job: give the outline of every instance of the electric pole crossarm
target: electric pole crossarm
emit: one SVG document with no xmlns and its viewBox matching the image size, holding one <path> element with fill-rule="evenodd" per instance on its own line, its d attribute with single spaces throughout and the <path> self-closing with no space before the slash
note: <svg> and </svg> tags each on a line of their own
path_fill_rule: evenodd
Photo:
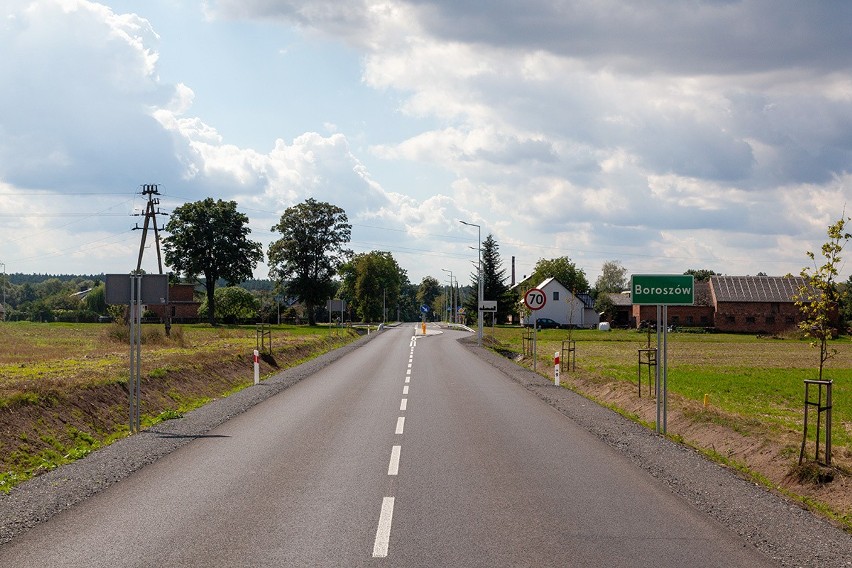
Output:
<svg viewBox="0 0 852 568">
<path fill-rule="evenodd" d="M 142 196 L 147 195 L 148 199 L 144 215 L 145 219 L 142 228 L 143 232 L 139 252 L 136 271 L 139 273 L 141 269 L 141 265 L 149 227 L 153 228 L 154 234 L 159 274 L 164 274 L 163 270 L 160 243 L 159 231 L 164 229 L 157 225 L 156 214 L 162 214 L 156 206 L 160 203 L 159 198 L 155 197 L 159 195 L 158 185 L 154 184 L 143 184 Z M 134 230 L 139 229 L 138 223 Z"/>
</svg>

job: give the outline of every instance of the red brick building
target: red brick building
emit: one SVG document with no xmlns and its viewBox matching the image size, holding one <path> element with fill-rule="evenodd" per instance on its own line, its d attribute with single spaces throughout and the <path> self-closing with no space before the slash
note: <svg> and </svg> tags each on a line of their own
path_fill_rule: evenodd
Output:
<svg viewBox="0 0 852 568">
<path fill-rule="evenodd" d="M 691 306 L 668 306 L 668 325 L 691 327 L 691 326 L 713 328 L 722 332 L 769 334 L 795 330 L 803 317 L 793 298 L 806 281 L 800 277 L 740 276 L 729 276 L 713 275 L 708 282 L 695 282 L 695 303 Z M 656 306 L 640 306 L 632 305 L 633 324 L 638 327 L 643 321 L 656 322 Z"/>
<path fill-rule="evenodd" d="M 713 327 L 714 311 L 710 289 L 710 282 L 695 281 L 694 286 L 694 303 L 690 306 L 669 306 L 667 311 L 668 315 L 667 325 L 691 327 Z M 638 328 L 643 321 L 656 322 L 656 306 L 650 305 L 632 305 L 632 312 L 633 322 Z"/>
<path fill-rule="evenodd" d="M 194 296 L 195 284 L 169 284 L 169 303 L 165 305 L 151 305 L 146 308 L 157 314 L 163 322 L 168 315 L 173 322 L 194 322 L 199 320 L 198 310 L 201 304 Z"/>
<path fill-rule="evenodd" d="M 806 281 L 800 277 L 736 276 L 711 276 L 711 291 L 715 308 L 714 319 L 714 326 L 717 330 L 725 332 L 774 333 L 795 329 L 802 318 L 799 309 L 794 302 L 794 296 Z"/>
</svg>

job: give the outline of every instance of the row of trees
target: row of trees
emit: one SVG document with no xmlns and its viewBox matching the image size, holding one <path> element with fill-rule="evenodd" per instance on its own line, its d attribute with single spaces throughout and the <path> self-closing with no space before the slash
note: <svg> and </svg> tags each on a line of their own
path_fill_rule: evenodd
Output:
<svg viewBox="0 0 852 568">
<path fill-rule="evenodd" d="M 419 286 L 411 285 L 406 272 L 389 252 L 377 251 L 355 254 L 347 248 L 351 235 L 351 226 L 344 210 L 332 204 L 310 199 L 286 209 L 272 230 L 282 235 L 269 246 L 266 254 L 275 289 L 263 291 L 256 281 L 254 294 L 232 290 L 238 284 L 250 280 L 257 265 L 264 257 L 261 244 L 249 239 L 248 217 L 237 210 L 237 202 L 207 199 L 177 207 L 165 228 L 168 235 L 163 241 L 165 261 L 180 278 L 203 283 L 206 293 L 202 311 L 213 325 L 217 319 L 243 320 L 266 315 L 273 309 L 273 294 L 300 302 L 309 323 L 314 324 L 329 298 L 345 299 L 349 307 L 347 317 L 368 321 L 395 319 L 413 320 L 419 317 L 421 305 L 430 306 L 433 318 L 449 307 L 447 290 L 432 276 L 424 277 Z M 7 294 L 7 318 L 51 320 L 59 313 L 77 311 L 76 321 L 90 321 L 105 310 L 103 288 L 99 281 L 89 279 L 63 280 L 54 278 L 38 283 L 2 284 Z M 566 256 L 538 261 L 527 282 L 536 284 L 552 276 L 574 293 L 589 293 L 595 298 L 597 311 L 605 313 L 614 309 L 607 293 L 623 291 L 627 286 L 627 269 L 618 261 L 605 261 L 594 288 L 590 288 L 585 272 Z M 521 291 L 510 291 L 496 240 L 490 233 L 482 243 L 483 299 L 497 301 L 497 321 L 504 321 L 517 311 Z M 478 311 L 478 275 L 475 271 L 470 274 L 471 284 L 463 293 L 467 323 L 475 321 Z M 700 281 L 716 273 L 704 269 L 686 271 Z M 217 283 L 223 281 L 228 287 L 217 294 Z M 86 296 L 76 294 L 89 289 Z M 228 304 L 217 310 L 220 302 Z"/>
<path fill-rule="evenodd" d="M 101 280 L 96 276 L 54 276 L 15 274 L 8 275 L 2 274 L 0 278 L 0 283 L 5 301 L 4 307 L 6 320 L 55 321 L 79 322 L 96 321 L 100 314 L 105 313 L 106 307 Z"/>
<path fill-rule="evenodd" d="M 308 323 L 315 325 L 318 313 L 322 313 L 327 299 L 335 297 L 347 300 L 351 310 L 349 316 L 368 321 L 384 320 L 389 310 L 396 316 L 413 318 L 417 309 L 416 288 L 412 287 L 405 272 L 389 252 L 375 251 L 356 255 L 346 247 L 351 237 L 351 226 L 344 210 L 332 204 L 310 199 L 285 210 L 277 224 L 271 228 L 282 236 L 271 244 L 266 252 L 271 276 L 276 283 L 276 292 L 302 304 Z M 189 281 L 203 275 L 206 292 L 204 309 L 211 324 L 215 323 L 217 311 L 216 281 L 223 279 L 230 287 L 248 279 L 263 256 L 261 245 L 249 239 L 248 218 L 236 210 L 236 203 L 208 199 L 176 208 L 165 228 L 169 235 L 162 241 L 166 264 Z"/>
</svg>

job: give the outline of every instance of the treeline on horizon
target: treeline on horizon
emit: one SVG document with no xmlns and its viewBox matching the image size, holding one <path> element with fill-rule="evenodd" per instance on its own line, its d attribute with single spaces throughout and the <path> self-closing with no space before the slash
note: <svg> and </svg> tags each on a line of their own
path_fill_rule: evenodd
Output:
<svg viewBox="0 0 852 568">
<path fill-rule="evenodd" d="M 23 273 L 7 273 L 8 282 L 13 285 L 34 284 L 38 284 L 53 279 L 63 282 L 103 282 L 105 278 L 105 273 L 95 274 L 47 274 L 35 273 L 31 274 Z M 271 279 L 251 279 L 239 284 L 239 286 L 248 290 L 268 291 L 272 291 L 276 285 Z M 221 287 L 226 285 L 225 279 L 221 279 L 216 283 L 217 287 Z"/>
</svg>

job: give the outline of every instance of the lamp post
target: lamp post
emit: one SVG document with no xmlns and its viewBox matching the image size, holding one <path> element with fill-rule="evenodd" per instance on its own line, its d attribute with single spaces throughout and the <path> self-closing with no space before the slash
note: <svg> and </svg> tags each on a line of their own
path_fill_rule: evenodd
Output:
<svg viewBox="0 0 852 568">
<path fill-rule="evenodd" d="M 454 317 L 455 315 L 455 304 L 453 301 L 453 274 L 451 270 L 441 268 L 441 270 L 450 274 L 450 291 L 449 295 L 450 309 L 450 322 L 455 323 Z"/>
<path fill-rule="evenodd" d="M 484 278 L 482 272 L 482 266 L 481 233 L 481 229 L 480 225 L 475 224 L 460 220 L 460 223 L 469 226 L 476 227 L 478 230 L 478 263 L 479 267 L 478 274 L 478 300 L 477 307 L 478 339 L 478 343 L 481 347 L 483 332 L 483 315 L 482 311 Z"/>
</svg>

